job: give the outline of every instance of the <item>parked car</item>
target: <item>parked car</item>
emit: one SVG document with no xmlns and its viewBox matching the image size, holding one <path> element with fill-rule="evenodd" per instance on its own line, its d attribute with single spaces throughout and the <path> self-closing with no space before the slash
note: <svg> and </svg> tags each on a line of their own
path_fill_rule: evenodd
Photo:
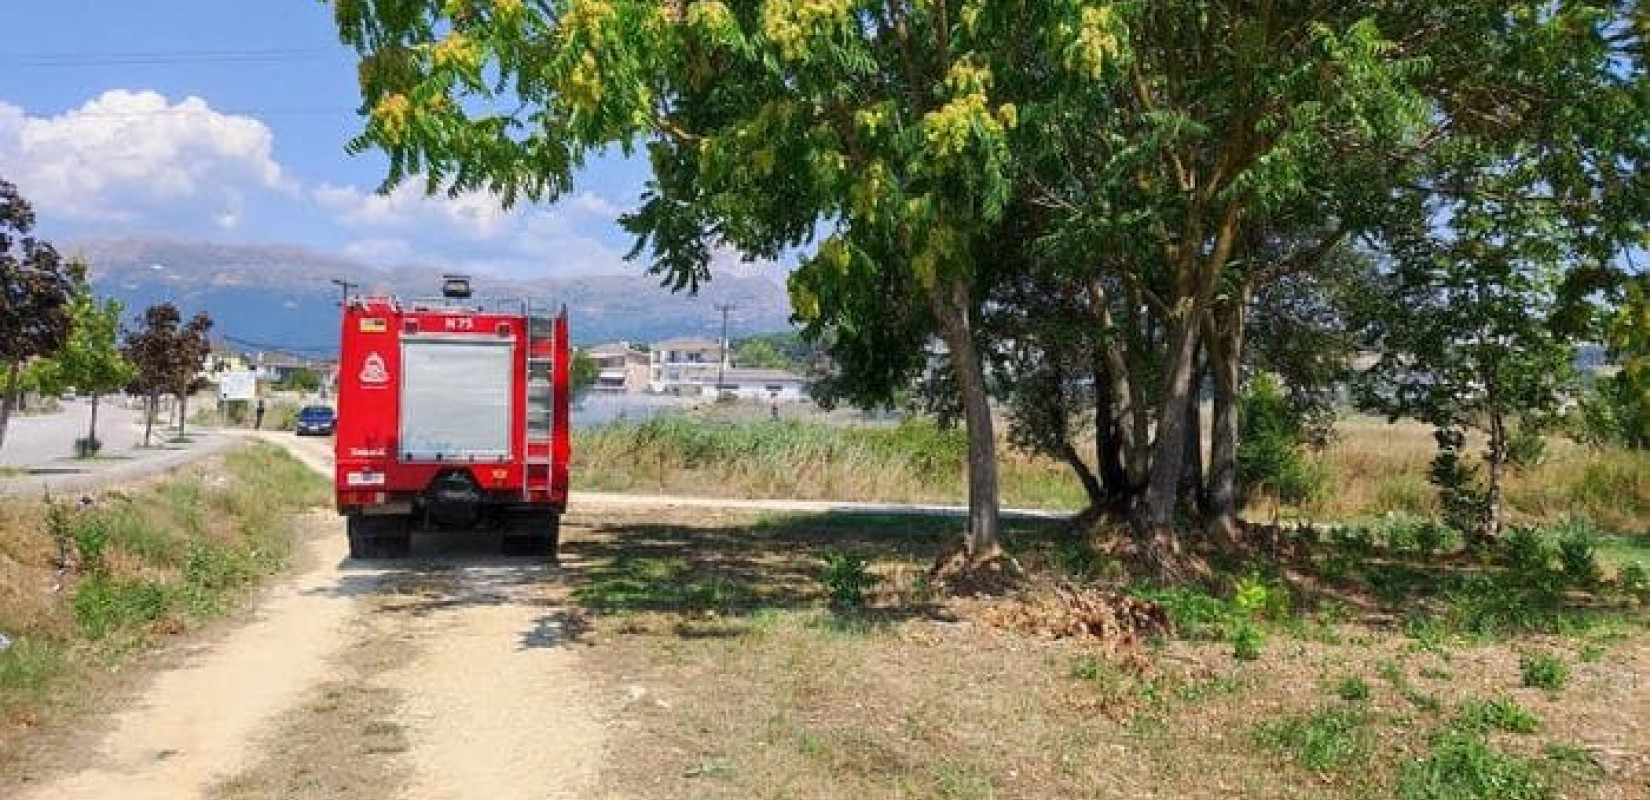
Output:
<svg viewBox="0 0 1650 800">
<path fill-rule="evenodd" d="M 295 428 L 297 435 L 331 435 L 335 432 L 336 416 L 334 409 L 326 406 L 308 406 L 301 409 L 297 416 Z"/>
</svg>

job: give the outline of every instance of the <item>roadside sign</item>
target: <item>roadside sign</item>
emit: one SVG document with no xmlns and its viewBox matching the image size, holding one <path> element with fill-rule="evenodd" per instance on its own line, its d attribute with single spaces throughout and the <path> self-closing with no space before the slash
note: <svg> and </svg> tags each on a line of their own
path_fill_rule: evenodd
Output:
<svg viewBox="0 0 1650 800">
<path fill-rule="evenodd" d="M 223 372 L 219 378 L 219 398 L 223 401 L 249 401 L 255 399 L 256 393 L 256 381 L 255 372 L 248 370 Z"/>
</svg>

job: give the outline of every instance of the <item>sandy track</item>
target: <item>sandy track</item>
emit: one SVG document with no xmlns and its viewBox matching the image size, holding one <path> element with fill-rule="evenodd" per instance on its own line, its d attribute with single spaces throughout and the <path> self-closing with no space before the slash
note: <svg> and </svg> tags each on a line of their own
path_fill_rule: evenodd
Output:
<svg viewBox="0 0 1650 800">
<path fill-rule="evenodd" d="M 400 797 L 418 800 L 604 797 L 597 785 L 604 741 L 598 701 L 582 681 L 576 646 L 577 619 L 567 611 L 561 571 L 543 563 L 495 558 L 496 542 L 458 541 L 441 545 L 441 557 L 363 564 L 349 561 L 341 522 L 327 513 L 310 516 L 298 573 L 270 590 L 258 604 L 250 622 L 205 645 L 181 666 L 162 671 L 113 718 L 99 746 L 68 763 L 73 771 L 28 784 L 21 800 L 177 800 L 181 798 Z M 325 443 L 266 437 L 287 445 L 308 465 L 331 474 Z"/>
</svg>

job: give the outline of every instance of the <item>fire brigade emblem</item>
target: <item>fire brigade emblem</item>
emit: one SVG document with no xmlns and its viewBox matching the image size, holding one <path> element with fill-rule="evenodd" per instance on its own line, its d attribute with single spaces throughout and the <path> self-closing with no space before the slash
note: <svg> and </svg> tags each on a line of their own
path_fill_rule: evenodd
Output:
<svg viewBox="0 0 1650 800">
<path fill-rule="evenodd" d="M 369 352 L 359 375 L 359 380 L 364 384 L 386 384 L 389 380 L 389 374 L 383 358 L 376 352 Z"/>
</svg>

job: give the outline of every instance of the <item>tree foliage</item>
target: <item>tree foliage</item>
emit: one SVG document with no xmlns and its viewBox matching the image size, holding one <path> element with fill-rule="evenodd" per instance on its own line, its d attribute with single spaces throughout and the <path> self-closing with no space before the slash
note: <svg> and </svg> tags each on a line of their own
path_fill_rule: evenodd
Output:
<svg viewBox="0 0 1650 800">
<path fill-rule="evenodd" d="M 31 206 L 14 185 L 0 176 L 0 370 L 5 370 L 0 376 L 0 445 L 3 445 L 7 425 L 20 385 L 21 372 L 28 361 L 56 352 L 68 338 L 72 328 L 74 287 L 83 277 L 83 268 L 62 258 L 51 244 L 32 235 L 36 217 Z"/>
<path fill-rule="evenodd" d="M 1643 90 L 1642 35 L 1632 3 L 1564 0 L 1538 6 L 1476 0 L 1436 4 L 1378 0 L 1369 3 L 1041 0 L 566 0 L 335 0 L 342 38 L 359 50 L 367 126 L 351 146 L 389 153 L 388 183 L 422 178 L 430 191 L 488 189 L 506 198 L 556 199 L 593 150 L 645 151 L 653 174 L 635 211 L 622 219 L 654 272 L 676 289 L 696 289 L 719 246 L 761 259 L 802 251 L 789 291 L 805 336 L 825 344 L 836 369 L 819 387 L 826 399 L 885 405 L 939 360 L 970 432 L 970 554 L 988 554 L 996 545 L 995 452 L 987 367 L 1019 413 L 1013 438 L 1028 447 L 1069 455 L 1087 424 L 1097 433 L 1093 494 L 1134 518 L 1148 555 L 1167 567 L 1181 552 L 1177 518 L 1201 519 L 1216 534 L 1235 536 L 1243 387 L 1259 361 L 1287 380 L 1290 402 L 1317 403 L 1348 359 L 1342 301 L 1371 265 L 1419 275 L 1426 263 L 1496 287 L 1536 264 L 1572 299 L 1621 280 L 1612 256 L 1644 235 L 1647 98 Z M 1205 433 L 1195 403 L 1211 394 L 1215 420 Z M 1521 390 L 1501 396 L 1518 405 L 1541 394 Z M 1398 281 L 1430 301 L 1426 281 Z"/>
<path fill-rule="evenodd" d="M 64 387 L 73 386 L 78 393 L 91 396 L 93 407 L 86 442 L 97 443 L 96 424 L 96 409 L 100 396 L 122 390 L 137 376 L 136 368 L 122 353 L 119 341 L 123 308 L 119 301 L 111 298 L 100 302 L 93 296 L 90 287 L 82 281 L 76 288 L 72 308 L 72 332 L 60 350 L 42 364 L 52 371 L 56 383 Z"/>
<path fill-rule="evenodd" d="M 198 373 L 210 353 L 209 332 L 213 324 L 210 316 L 201 311 L 184 324 L 178 309 L 168 301 L 147 308 L 141 319 L 141 328 L 127 333 L 124 355 L 136 368 L 135 389 L 149 399 L 147 419 L 151 422 L 159 395 L 172 394 L 180 404 L 179 436 L 183 435 L 186 416 L 182 407 L 195 387 Z M 149 444 L 151 430 L 146 423 L 145 446 Z"/>
</svg>

